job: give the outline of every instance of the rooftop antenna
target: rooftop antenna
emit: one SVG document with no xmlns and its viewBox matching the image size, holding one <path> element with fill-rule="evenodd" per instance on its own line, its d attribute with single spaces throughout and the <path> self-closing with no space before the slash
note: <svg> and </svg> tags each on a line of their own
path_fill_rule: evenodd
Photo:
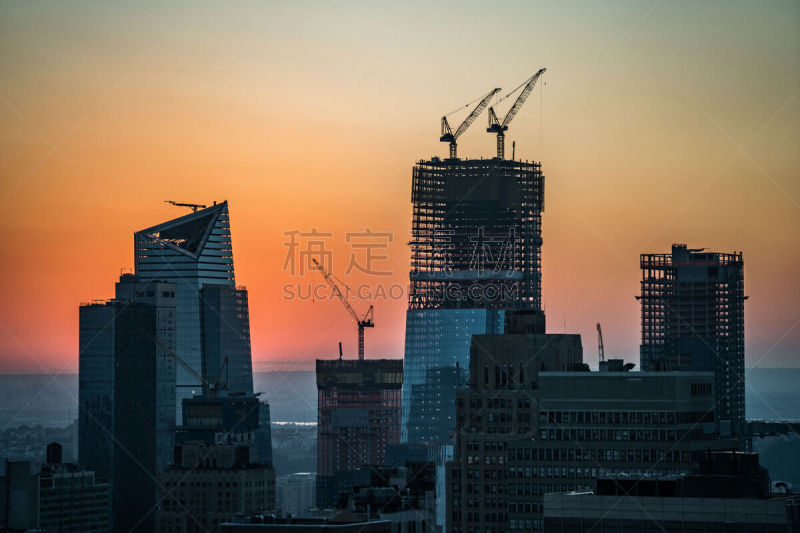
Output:
<svg viewBox="0 0 800 533">
<path fill-rule="evenodd" d="M 340 340 L 338 344 L 339 350 L 339 360 L 341 361 L 343 357 L 342 343 Z"/>
</svg>

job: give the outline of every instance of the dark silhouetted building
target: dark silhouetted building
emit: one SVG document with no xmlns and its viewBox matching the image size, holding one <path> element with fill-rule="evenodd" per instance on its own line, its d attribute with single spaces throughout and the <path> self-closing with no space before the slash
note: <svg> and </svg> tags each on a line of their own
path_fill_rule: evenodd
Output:
<svg viewBox="0 0 800 533">
<path fill-rule="evenodd" d="M 268 403 L 260 401 L 258 397 L 239 393 L 230 393 L 222 391 L 212 391 L 207 395 L 183 400 L 183 424 L 176 429 L 176 444 L 201 443 L 208 445 L 247 445 L 250 449 L 250 461 L 273 467 L 270 420 L 270 408 Z"/>
<path fill-rule="evenodd" d="M 433 522 L 433 510 L 435 479 L 435 466 L 433 462 L 408 463 L 402 467 L 388 467 L 372 466 L 364 467 L 353 473 L 353 485 L 349 492 L 342 493 L 340 510 L 336 511 L 328 518 L 298 518 L 293 515 L 286 518 L 279 518 L 272 516 L 250 516 L 237 519 L 235 524 L 224 524 L 222 531 L 245 531 L 259 530 L 286 531 L 321 531 L 326 530 L 349 531 L 369 531 L 374 529 L 394 533 L 421 533 L 438 531 Z"/>
<path fill-rule="evenodd" d="M 613 474 L 670 475 L 695 472 L 699 467 L 698 455 L 710 448 L 729 448 L 737 445 L 735 440 L 720 440 L 714 413 L 714 380 L 711 372 L 674 372 L 652 373 L 619 371 L 591 372 L 583 365 L 580 335 L 544 334 L 544 316 L 535 312 L 508 312 L 504 335 L 477 335 L 473 337 L 469 388 L 457 395 L 457 442 L 454 459 L 447 467 L 447 532 L 542 530 L 542 495 L 555 490 L 592 490 L 596 477 Z"/>
<path fill-rule="evenodd" d="M 113 527 L 115 531 L 153 530 L 152 511 L 158 496 L 157 473 L 171 461 L 175 430 L 175 361 L 168 353 L 175 348 L 175 285 L 167 282 L 144 282 L 127 273 L 117 283 L 115 299 L 80 306 L 79 365 L 79 463 L 110 483 Z"/>
<path fill-rule="evenodd" d="M 544 523 L 546 531 L 557 533 L 592 530 L 606 531 L 682 533 L 688 531 L 723 532 L 735 531 L 752 532 L 794 532 L 800 525 L 800 495 L 769 494 L 769 477 L 765 469 L 759 467 L 757 454 L 745 454 L 726 452 L 713 452 L 703 461 L 700 474 L 657 478 L 615 477 L 598 479 L 596 491 L 588 492 L 558 492 L 546 494 L 544 498 Z"/>
<path fill-rule="evenodd" d="M 744 313 L 743 262 L 742 253 L 719 253 L 687 248 L 686 244 L 674 244 L 670 254 L 641 254 L 642 279 L 640 296 L 642 335 L 640 351 L 640 367 L 646 371 L 672 370 L 712 371 L 716 374 L 717 414 L 719 419 L 732 421 L 734 431 L 741 431 L 745 420 L 744 331 Z"/>
<path fill-rule="evenodd" d="M 107 532 L 110 524 L 109 488 L 108 483 L 96 481 L 94 472 L 84 470 L 73 464 L 61 462 L 61 446 L 54 442 L 47 447 L 48 462 L 43 464 L 30 461 L 5 461 L 5 475 L 0 476 L 0 531 L 57 531 L 66 533 Z"/>
<path fill-rule="evenodd" d="M 387 446 L 399 442 L 400 424 L 400 397 L 403 380 L 403 361 L 394 359 L 340 360 L 316 360 L 316 373 L 318 396 L 317 484 L 316 505 L 321 508 L 331 508 L 339 502 L 341 494 L 350 492 L 353 485 L 352 474 L 364 465 L 384 465 Z"/>
<path fill-rule="evenodd" d="M 163 471 L 161 477 L 165 497 L 157 513 L 158 532 L 164 533 L 220 532 L 220 524 L 231 521 L 236 516 L 271 513 L 275 512 L 275 471 L 268 465 L 251 462 L 250 453 L 252 449 L 246 445 L 225 444 L 208 446 L 204 444 L 184 444 L 176 446 L 173 464 Z"/>
</svg>

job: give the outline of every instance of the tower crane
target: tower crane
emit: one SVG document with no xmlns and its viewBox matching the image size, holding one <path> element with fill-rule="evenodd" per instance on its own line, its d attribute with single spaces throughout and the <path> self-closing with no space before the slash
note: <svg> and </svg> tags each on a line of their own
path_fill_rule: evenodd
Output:
<svg viewBox="0 0 800 533">
<path fill-rule="evenodd" d="M 480 99 L 479 103 L 453 133 L 447 119 L 448 116 L 461 109 L 461 108 L 446 115 L 442 116 L 441 123 L 441 134 L 440 141 L 445 142 L 449 142 L 449 151 L 451 160 L 457 158 L 457 140 L 460 135 L 464 133 L 488 104 L 492 97 L 502 89 L 495 88 Z"/>
<path fill-rule="evenodd" d="M 499 120 L 492 106 L 488 112 L 489 126 L 486 132 L 496 133 L 497 137 L 497 158 L 504 159 L 504 132 L 508 130 L 508 126 L 515 116 L 530 94 L 539 78 L 546 70 L 543 67 L 516 89 L 508 94 L 505 98 L 509 97 L 521 87 L 525 86 L 501 122 Z"/>
<path fill-rule="evenodd" d="M 602 331 L 599 321 L 596 325 L 598 336 L 598 347 L 599 361 L 604 363 L 604 346 L 603 342 Z"/>
<path fill-rule="evenodd" d="M 198 211 L 198 209 L 204 209 L 208 206 L 204 204 L 184 203 L 178 202 L 170 200 L 166 200 L 165 202 L 178 207 L 187 207 L 191 208 L 193 213 Z"/>
<path fill-rule="evenodd" d="M 341 281 L 323 267 L 316 259 L 311 259 L 314 266 L 319 270 L 334 293 L 342 303 L 347 311 L 356 322 L 358 329 L 358 356 L 359 360 L 364 360 L 364 329 L 368 327 L 370 328 L 374 327 L 374 308 L 372 304 L 362 318 L 356 312 L 347 300 L 337 285 L 336 281 L 344 285 Z M 341 353 L 341 343 L 340 345 L 340 355 Z"/>
</svg>

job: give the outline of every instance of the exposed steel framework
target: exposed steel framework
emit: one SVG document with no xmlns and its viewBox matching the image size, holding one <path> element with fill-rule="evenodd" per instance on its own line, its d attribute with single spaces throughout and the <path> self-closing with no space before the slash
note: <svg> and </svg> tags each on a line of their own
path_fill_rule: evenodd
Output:
<svg viewBox="0 0 800 533">
<path fill-rule="evenodd" d="M 706 252 L 681 244 L 672 246 L 672 254 L 642 254 L 640 258 L 642 274 L 640 302 L 641 310 L 642 343 L 640 349 L 640 365 L 643 370 L 714 370 L 716 377 L 718 418 L 744 423 L 744 303 L 743 262 L 742 253 L 724 253 Z"/>
<path fill-rule="evenodd" d="M 544 209 L 544 177 L 539 163 L 497 159 L 464 160 L 435 158 L 429 161 L 419 161 L 413 169 L 412 190 L 413 207 L 409 309 L 468 308 L 517 309 L 541 310 L 541 215 Z"/>
</svg>

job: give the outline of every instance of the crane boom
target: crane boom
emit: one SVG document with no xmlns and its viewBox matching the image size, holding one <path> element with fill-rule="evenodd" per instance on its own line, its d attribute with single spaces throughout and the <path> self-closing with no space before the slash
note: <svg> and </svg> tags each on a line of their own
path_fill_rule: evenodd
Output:
<svg viewBox="0 0 800 533">
<path fill-rule="evenodd" d="M 508 130 L 508 126 L 514 118 L 532 91 L 536 83 L 540 77 L 547 69 L 543 68 L 538 71 L 530 78 L 523 83 L 524 87 L 523 89 L 501 122 L 498 118 L 492 106 L 488 110 L 489 126 L 486 132 L 496 133 L 497 137 L 497 157 L 501 159 L 504 158 L 504 132 Z M 507 97 L 514 93 L 516 89 L 506 96 Z"/>
<path fill-rule="evenodd" d="M 143 328 L 139 328 L 139 331 L 165 351 L 168 356 L 172 358 L 185 370 L 201 384 L 205 390 L 215 389 L 203 377 L 171 349 L 148 332 Z M 225 362 L 227 362 L 227 358 L 226 356 Z"/>
<path fill-rule="evenodd" d="M 493 96 L 502 89 L 496 88 L 491 91 L 481 98 L 481 100 L 472 111 L 453 133 L 447 119 L 447 115 L 443 116 L 441 120 L 441 134 L 440 141 L 445 142 L 449 142 L 450 154 L 451 159 L 457 158 L 457 139 L 463 134 L 486 107 Z"/>
<path fill-rule="evenodd" d="M 223 372 L 228 364 L 228 356 L 225 356 L 214 384 L 214 388 L 219 388 L 220 386 Z M 226 378 L 224 385 L 227 388 L 228 383 Z"/>
<path fill-rule="evenodd" d="M 198 209 L 204 209 L 207 207 L 205 204 L 183 203 L 170 200 L 166 200 L 165 202 L 178 207 L 188 207 L 192 209 L 192 212 L 197 212 Z"/>
<path fill-rule="evenodd" d="M 364 334 L 364 328 L 369 327 L 374 327 L 374 308 L 372 304 L 362 318 L 359 316 L 347 300 L 341 291 L 336 282 L 343 283 L 331 273 L 327 271 L 316 259 L 312 259 L 312 263 L 322 274 L 331 289 L 357 324 L 358 328 L 358 352 L 359 360 L 363 360 L 365 351 Z"/>
<path fill-rule="evenodd" d="M 327 271 L 316 259 L 312 259 L 312 262 L 315 266 L 322 274 L 324 278 L 334 293 L 344 306 L 350 315 L 358 322 L 360 319 L 358 315 L 341 291 L 333 278 L 334 278 L 333 274 Z"/>
</svg>

